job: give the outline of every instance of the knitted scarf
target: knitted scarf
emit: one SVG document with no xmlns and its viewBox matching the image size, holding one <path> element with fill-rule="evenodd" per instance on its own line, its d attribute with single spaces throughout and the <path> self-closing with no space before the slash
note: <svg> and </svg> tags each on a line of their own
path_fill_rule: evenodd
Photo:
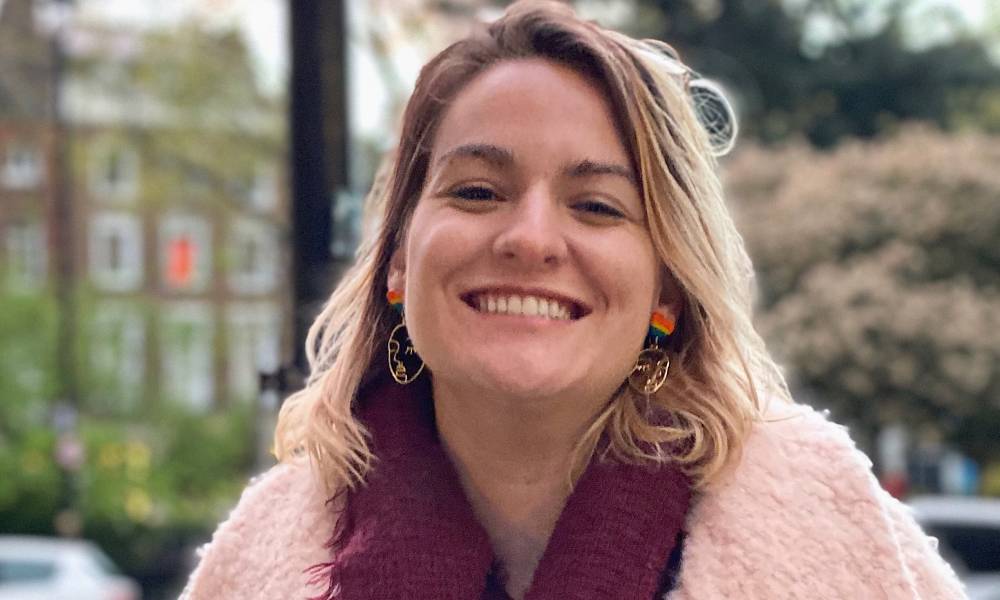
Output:
<svg viewBox="0 0 1000 600">
<path fill-rule="evenodd" d="M 370 431 L 373 451 L 378 458 L 364 485 L 346 493 L 330 545 L 333 560 L 310 567 L 313 584 L 327 583 L 327 591 L 318 599 L 415 600 L 473 600 L 497 595 L 495 582 L 487 591 L 496 559 L 489 540 L 465 496 L 459 478 L 437 437 L 429 383 L 427 376 L 406 387 L 384 380 L 365 387 L 359 415 Z M 556 524 L 524 599 L 529 600 L 566 599 L 650 599 L 663 587 L 662 577 L 682 526 L 690 498 L 690 482 L 676 467 L 628 465 L 595 458 L 576 484 Z"/>
</svg>

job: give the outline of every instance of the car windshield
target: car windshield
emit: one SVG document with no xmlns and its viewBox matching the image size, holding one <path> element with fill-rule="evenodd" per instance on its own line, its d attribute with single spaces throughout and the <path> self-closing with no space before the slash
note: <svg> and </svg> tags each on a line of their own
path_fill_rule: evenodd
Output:
<svg viewBox="0 0 1000 600">
<path fill-rule="evenodd" d="M 55 572 L 55 564 L 49 561 L 33 560 L 7 559 L 0 559 L 0 585 L 41 581 L 52 578 Z"/>
<path fill-rule="evenodd" d="M 952 524 L 936 524 L 928 527 L 928 533 L 938 538 L 943 546 L 947 546 L 941 550 L 949 553 L 955 558 L 961 561 L 966 570 L 971 573 L 1000 572 L 1000 528 L 994 528 L 983 526 Z"/>
</svg>

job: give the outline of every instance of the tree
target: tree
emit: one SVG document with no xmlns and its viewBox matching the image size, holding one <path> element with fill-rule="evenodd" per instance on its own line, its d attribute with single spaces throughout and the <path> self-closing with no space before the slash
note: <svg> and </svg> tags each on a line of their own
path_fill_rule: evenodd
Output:
<svg viewBox="0 0 1000 600">
<path fill-rule="evenodd" d="M 886 423 L 932 424 L 957 438 L 961 446 L 977 458 L 996 457 L 997 450 L 985 432 L 974 433 L 978 419 L 998 416 L 1000 345 L 1000 275 L 995 268 L 1000 262 L 1000 211 L 996 210 L 1000 189 L 1000 145 L 994 137 L 970 133 L 952 137 L 930 129 L 910 127 L 890 139 L 873 144 L 857 142 L 845 144 L 831 154 L 821 154 L 799 142 L 776 151 L 747 146 L 725 166 L 731 198 L 756 265 L 760 292 L 759 326 L 788 366 L 795 385 L 829 404 L 840 417 L 874 430 Z"/>
<path fill-rule="evenodd" d="M 55 352 L 56 302 L 52 294 L 44 289 L 31 291 L 0 288 L 0 473 L 4 474 L 0 479 L 0 532 L 27 532 L 49 529 L 60 498 L 60 475 L 52 459 L 56 437 L 49 429 L 50 416 L 45 400 L 54 393 L 56 381 Z"/>
<path fill-rule="evenodd" d="M 773 142 L 803 134 L 812 144 L 826 148 L 844 137 L 870 138 L 891 130 L 901 121 L 917 119 L 948 127 L 973 124 L 981 127 L 1000 128 L 995 109 L 1000 86 L 1000 66 L 990 60 L 986 39 L 956 25 L 954 33 L 939 43 L 922 46 L 914 30 L 950 17 L 946 14 L 913 18 L 902 0 L 875 2 L 855 0 L 802 0 L 796 3 L 773 0 L 644 0 L 641 4 L 641 34 L 661 38 L 677 46 L 685 60 L 709 77 L 719 79 L 732 88 L 741 110 L 744 133 L 763 142 Z"/>
</svg>

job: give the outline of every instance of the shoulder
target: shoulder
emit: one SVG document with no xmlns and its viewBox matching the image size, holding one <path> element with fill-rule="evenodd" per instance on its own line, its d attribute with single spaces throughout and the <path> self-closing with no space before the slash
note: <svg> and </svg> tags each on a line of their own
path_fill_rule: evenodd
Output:
<svg viewBox="0 0 1000 600">
<path fill-rule="evenodd" d="M 307 597 L 323 591 L 308 587 L 309 576 L 304 572 L 308 567 L 329 560 L 329 551 L 324 547 L 332 532 L 335 520 L 334 510 L 327 503 L 322 484 L 306 460 L 278 465 L 251 481 L 230 516 L 219 525 L 210 542 L 199 551 L 200 561 L 181 596 L 183 600 L 242 598 L 249 597 Z"/>
<path fill-rule="evenodd" d="M 882 490 L 871 473 L 871 461 L 856 448 L 846 429 L 829 421 L 824 415 L 804 405 L 773 406 L 754 428 L 736 465 L 701 493 L 692 508 L 679 583 L 682 592 L 677 597 L 774 597 L 787 595 L 818 598 L 866 597 L 895 598 L 964 598 L 955 574 L 939 557 L 934 542 L 923 535 L 906 508 Z"/>
<path fill-rule="evenodd" d="M 872 463 L 867 456 L 857 449 L 846 428 L 828 420 L 825 414 L 805 405 L 789 404 L 773 404 L 754 426 L 746 441 L 742 455 L 732 471 L 723 476 L 709 492 L 724 495 L 735 488 L 749 486 L 749 491 L 767 495 L 779 491 L 794 491 L 796 500 L 814 499 L 828 501 L 836 505 L 858 498 L 869 498 L 873 490 L 871 472 Z"/>
</svg>

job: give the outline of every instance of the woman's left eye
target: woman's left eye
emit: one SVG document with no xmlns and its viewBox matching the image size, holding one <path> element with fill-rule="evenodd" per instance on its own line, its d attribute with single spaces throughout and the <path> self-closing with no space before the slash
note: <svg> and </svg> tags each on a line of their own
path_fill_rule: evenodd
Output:
<svg viewBox="0 0 1000 600">
<path fill-rule="evenodd" d="M 490 189 L 483 186 L 471 185 L 469 186 L 463 186 L 451 192 L 452 196 L 465 200 L 493 200 L 497 195 Z"/>
<path fill-rule="evenodd" d="M 625 216 L 623 212 L 607 203 L 595 200 L 586 200 L 574 204 L 573 208 L 582 211 L 591 215 L 614 218 L 622 218 Z"/>
</svg>

